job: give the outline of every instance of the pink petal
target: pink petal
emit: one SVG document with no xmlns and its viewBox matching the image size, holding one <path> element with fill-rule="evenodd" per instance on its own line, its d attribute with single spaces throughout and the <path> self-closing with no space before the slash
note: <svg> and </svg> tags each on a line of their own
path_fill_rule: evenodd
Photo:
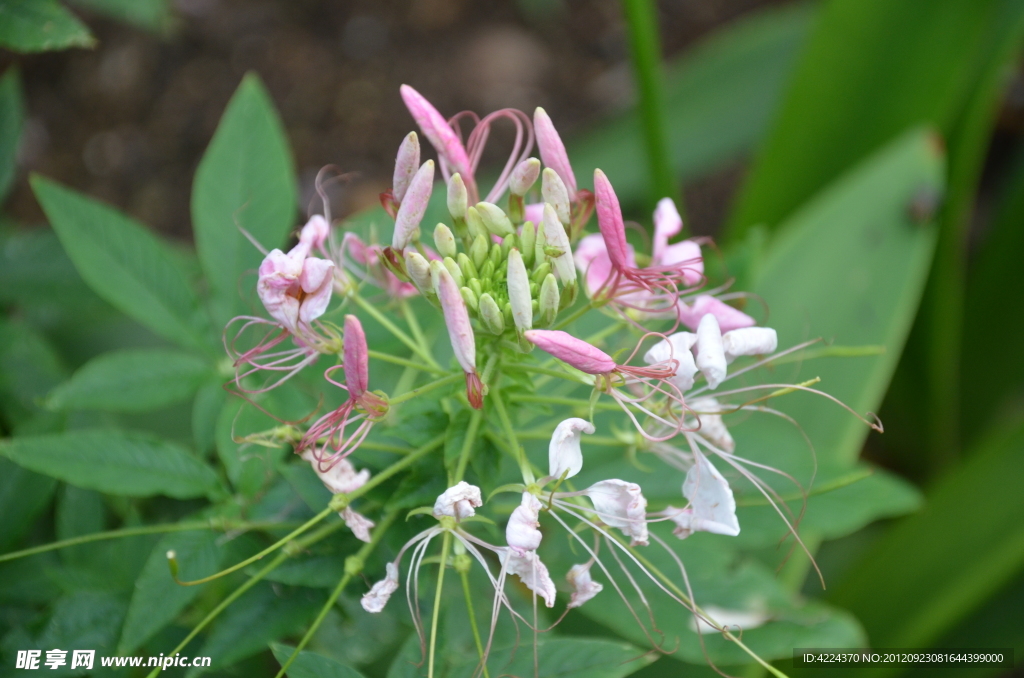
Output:
<svg viewBox="0 0 1024 678">
<path fill-rule="evenodd" d="M 655 263 L 662 266 L 678 266 L 682 271 L 684 283 L 688 285 L 697 285 L 703 280 L 704 264 L 700 247 L 694 240 L 687 240 L 664 247 L 660 253 L 660 257 L 655 258 Z"/>
<path fill-rule="evenodd" d="M 594 175 L 596 206 L 599 227 L 605 242 L 609 257 L 614 267 L 620 271 L 628 267 L 628 247 L 625 235 L 625 228 L 619 202 L 612 186 L 606 176 L 600 169 L 596 169 Z"/>
<path fill-rule="evenodd" d="M 541 157 L 544 165 L 554 170 L 562 180 L 567 189 L 570 200 L 575 201 L 577 190 L 577 183 L 563 143 L 550 118 L 544 110 L 538 107 L 534 114 L 534 126 Z"/>
<path fill-rule="evenodd" d="M 677 309 L 679 321 L 692 330 L 696 330 L 702 317 L 709 313 L 713 314 L 717 320 L 722 333 L 738 328 L 754 326 L 756 322 L 753 318 L 712 296 L 708 295 L 697 296 L 691 306 L 681 301 Z"/>
<path fill-rule="evenodd" d="M 588 374 L 603 374 L 613 371 L 617 365 L 611 357 L 596 347 L 582 340 L 576 338 L 563 331 L 555 330 L 530 330 L 524 333 L 526 339 L 551 355 Z"/>
<path fill-rule="evenodd" d="M 472 179 L 473 174 L 467 153 L 462 143 L 445 119 L 424 97 L 411 87 L 403 84 L 400 89 L 401 95 L 408 109 L 423 133 L 452 170 L 463 175 L 463 179 Z"/>
<path fill-rule="evenodd" d="M 353 397 L 360 397 L 368 389 L 368 349 L 365 334 L 360 322 L 356 316 L 350 314 L 345 316 L 343 346 L 344 371 L 346 378 L 346 385 Z"/>
</svg>

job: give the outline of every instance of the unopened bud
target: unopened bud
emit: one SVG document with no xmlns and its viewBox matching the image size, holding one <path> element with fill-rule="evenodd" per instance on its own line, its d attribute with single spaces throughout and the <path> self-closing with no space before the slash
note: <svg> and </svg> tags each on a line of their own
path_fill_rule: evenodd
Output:
<svg viewBox="0 0 1024 678">
<path fill-rule="evenodd" d="M 489 247 L 488 259 L 494 266 L 496 271 L 499 266 L 504 260 L 504 252 L 501 244 L 494 243 Z"/>
<path fill-rule="evenodd" d="M 479 235 L 474 238 L 469 250 L 469 257 L 477 268 L 479 270 L 487 259 L 489 252 L 489 242 L 487 236 Z"/>
<path fill-rule="evenodd" d="M 444 223 L 438 223 L 434 231 L 434 241 L 435 247 L 442 257 L 455 257 L 457 253 L 457 244 L 453 233 Z"/>
<path fill-rule="evenodd" d="M 514 233 L 514 228 L 509 218 L 501 208 L 494 204 L 486 202 L 480 202 L 475 206 L 488 232 L 501 237 Z"/>
<path fill-rule="evenodd" d="M 567 284 L 576 280 L 576 269 L 573 259 L 570 242 L 563 226 L 557 217 L 555 208 L 549 204 L 545 204 L 542 228 L 545 250 L 549 257 L 556 274 L 563 284 Z"/>
<path fill-rule="evenodd" d="M 403 200 L 414 175 L 420 166 L 420 146 L 416 132 L 410 132 L 404 139 L 400 146 L 396 158 L 395 168 L 393 176 L 393 186 L 392 193 L 395 200 L 400 204 Z"/>
<path fill-rule="evenodd" d="M 547 275 L 551 272 L 551 264 L 545 261 L 539 264 L 535 269 L 531 277 L 532 280 L 539 285 L 542 284 Z"/>
<path fill-rule="evenodd" d="M 523 226 L 520 235 L 520 249 L 524 263 L 528 268 L 533 266 L 534 261 L 534 249 L 536 241 L 536 228 L 533 222 L 527 221 Z"/>
<path fill-rule="evenodd" d="M 553 274 L 549 274 L 544 278 L 539 295 L 539 318 L 541 326 L 551 326 L 554 322 L 558 314 L 560 303 L 560 295 L 556 279 Z"/>
<path fill-rule="evenodd" d="M 493 298 L 489 293 L 485 293 L 479 297 L 479 314 L 486 328 L 492 333 L 496 335 L 501 335 L 504 331 L 504 319 L 501 310 Z"/>
<path fill-rule="evenodd" d="M 441 271 L 444 270 L 444 264 L 439 260 L 431 260 L 429 263 L 431 279 L 431 286 L 433 289 L 435 294 L 438 294 L 439 288 L 439 280 Z"/>
<path fill-rule="evenodd" d="M 480 236 L 489 237 L 489 233 L 484 223 L 480 213 L 475 207 L 469 207 L 466 211 L 466 223 L 470 237 L 474 238 Z"/>
<path fill-rule="evenodd" d="M 470 308 L 476 313 L 479 309 L 479 296 L 469 287 L 464 286 L 460 290 L 463 299 Z"/>
<path fill-rule="evenodd" d="M 565 225 L 570 224 L 570 206 L 568 193 L 564 183 L 557 173 L 550 168 L 545 168 L 542 174 L 542 195 L 544 203 L 549 204 L 555 209 L 558 220 Z"/>
<path fill-rule="evenodd" d="M 455 172 L 450 178 L 448 183 L 447 198 L 447 204 L 448 210 L 453 219 L 460 220 L 465 219 L 468 205 L 468 192 L 464 182 L 460 174 Z"/>
<path fill-rule="evenodd" d="M 426 258 L 414 251 L 410 251 L 405 254 L 406 269 L 412 281 L 421 292 L 431 291 L 432 287 L 430 272 L 430 265 Z"/>
<path fill-rule="evenodd" d="M 464 252 L 459 252 L 455 259 L 466 280 L 480 277 L 479 276 L 478 270 L 468 256 Z"/>
<path fill-rule="evenodd" d="M 531 157 L 518 164 L 512 173 L 509 182 L 509 189 L 512 194 L 518 196 L 524 196 L 536 182 L 539 176 L 541 169 L 541 164 L 539 160 Z"/>
<path fill-rule="evenodd" d="M 463 274 L 455 260 L 450 257 L 445 257 L 442 261 L 443 265 L 448 271 L 458 286 L 460 287 L 464 285 L 464 278 Z"/>
<path fill-rule="evenodd" d="M 468 285 L 474 292 L 478 297 L 483 294 L 483 290 L 482 285 L 479 279 L 473 278 L 468 281 Z"/>
<path fill-rule="evenodd" d="M 400 252 L 413 240 L 419 237 L 419 228 L 432 192 L 434 172 L 434 164 L 432 160 L 428 160 L 420 168 L 413 177 L 409 185 L 406 195 L 399 208 L 396 217 L 393 237 L 392 248 Z"/>
<path fill-rule="evenodd" d="M 502 255 L 502 259 L 506 259 L 511 249 L 518 248 L 518 239 L 515 234 L 511 234 L 503 239 L 501 245 Z"/>
<path fill-rule="evenodd" d="M 513 321 L 518 330 L 532 329 L 532 301 L 529 277 L 519 249 L 511 249 L 508 256 L 507 275 L 508 294 Z"/>
</svg>

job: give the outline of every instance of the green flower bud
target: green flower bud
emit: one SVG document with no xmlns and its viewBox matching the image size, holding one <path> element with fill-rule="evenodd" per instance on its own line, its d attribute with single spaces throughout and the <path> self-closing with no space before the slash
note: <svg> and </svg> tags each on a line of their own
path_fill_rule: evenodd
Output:
<svg viewBox="0 0 1024 678">
<path fill-rule="evenodd" d="M 447 204 L 448 210 L 453 219 L 460 220 L 465 219 L 468 203 L 468 192 L 464 182 L 459 173 L 455 173 L 450 178 L 448 183 L 447 200 Z"/>
<path fill-rule="evenodd" d="M 524 264 L 529 268 L 532 267 L 535 259 L 534 252 L 536 241 L 536 228 L 533 222 L 527 221 L 523 226 L 519 237 L 520 241 L 520 251 L 523 257 Z"/>
<path fill-rule="evenodd" d="M 475 207 L 481 218 L 485 227 L 489 232 L 502 237 L 514 233 L 514 228 L 509 218 L 501 208 L 494 204 L 486 202 L 479 202 Z"/>
<path fill-rule="evenodd" d="M 480 268 L 480 278 L 489 282 L 493 278 L 495 271 L 494 264 L 489 257 Z"/>
<path fill-rule="evenodd" d="M 514 320 L 515 327 L 520 330 L 527 330 L 532 328 L 532 299 L 530 291 L 530 281 L 520 251 L 513 248 L 508 255 L 507 276 L 507 286 L 510 305 L 510 320 Z"/>
<path fill-rule="evenodd" d="M 473 238 L 480 236 L 489 237 L 489 233 L 482 219 L 480 212 L 474 207 L 469 207 L 466 211 L 466 222 L 470 237 Z"/>
<path fill-rule="evenodd" d="M 443 263 L 439 260 L 433 260 L 429 261 L 431 281 L 431 287 L 436 295 L 438 293 L 438 289 L 440 270 L 444 268 Z"/>
<path fill-rule="evenodd" d="M 456 283 L 456 285 L 460 287 L 464 285 L 464 276 L 455 260 L 449 257 L 445 257 L 442 262 L 444 266 L 449 272 Z"/>
<path fill-rule="evenodd" d="M 489 249 L 488 258 L 494 265 L 497 270 L 504 261 L 505 258 L 501 243 L 493 243 Z"/>
<path fill-rule="evenodd" d="M 479 297 L 479 314 L 485 327 L 491 332 L 496 335 L 500 335 L 504 332 L 505 322 L 501 310 L 493 298 L 489 293 L 485 293 Z"/>
<path fill-rule="evenodd" d="M 572 280 L 563 287 L 561 294 L 560 310 L 563 310 L 571 306 L 575 301 L 578 294 L 579 286 L 576 280 Z"/>
<path fill-rule="evenodd" d="M 454 234 L 444 223 L 438 223 L 434 231 L 434 244 L 439 254 L 443 257 L 455 257 L 457 253 L 457 246 Z"/>
<path fill-rule="evenodd" d="M 474 292 L 479 298 L 483 293 L 483 287 L 480 280 L 476 278 L 468 280 L 468 285 Z"/>
<path fill-rule="evenodd" d="M 539 294 L 539 305 L 540 325 L 545 327 L 550 326 L 554 323 L 558 313 L 560 304 L 560 294 L 555 276 L 549 273 L 544 279 Z"/>
<path fill-rule="evenodd" d="M 504 238 L 501 244 L 502 252 L 502 260 L 506 259 L 511 249 L 518 248 L 518 239 L 516 235 L 512 234 Z"/>
<path fill-rule="evenodd" d="M 564 225 L 568 225 L 570 221 L 570 206 L 568 192 L 564 184 L 558 174 L 550 168 L 546 168 L 542 173 L 542 195 L 544 203 L 549 204 L 555 209 L 558 220 Z"/>
<path fill-rule="evenodd" d="M 487 259 L 489 252 L 489 236 L 481 235 L 477 235 L 473 240 L 469 250 L 469 256 L 476 267 L 479 270 Z"/>
<path fill-rule="evenodd" d="M 479 299 L 477 294 L 470 288 L 465 286 L 460 288 L 461 295 L 467 306 L 475 312 L 479 311 Z"/>
<path fill-rule="evenodd" d="M 405 256 L 406 269 L 412 281 L 421 292 L 426 293 L 432 290 L 430 270 L 430 264 L 427 259 L 417 252 L 411 250 L 407 250 Z"/>
<path fill-rule="evenodd" d="M 532 280 L 538 284 L 542 284 L 547 275 L 551 272 L 551 264 L 545 261 L 539 264 L 535 269 L 531 277 Z"/>
<path fill-rule="evenodd" d="M 509 184 L 509 189 L 511 194 L 517 196 L 525 196 L 529 190 L 536 182 L 541 170 L 541 164 L 538 159 L 531 157 L 520 163 L 513 171 L 510 177 Z"/>
<path fill-rule="evenodd" d="M 470 279 L 479 277 L 478 270 L 469 257 L 464 252 L 459 252 L 456 257 L 456 262 L 463 273 L 466 279 Z"/>
</svg>

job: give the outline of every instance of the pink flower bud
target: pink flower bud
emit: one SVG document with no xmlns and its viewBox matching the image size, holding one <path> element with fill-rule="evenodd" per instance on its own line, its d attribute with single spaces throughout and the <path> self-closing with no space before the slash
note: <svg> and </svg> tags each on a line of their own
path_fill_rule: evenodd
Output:
<svg viewBox="0 0 1024 678">
<path fill-rule="evenodd" d="M 506 540 L 510 548 L 519 552 L 536 550 L 541 543 L 542 535 L 539 529 L 539 512 L 542 506 L 537 497 L 528 492 L 524 492 L 520 506 L 514 509 L 509 519 L 506 529 Z"/>
<path fill-rule="evenodd" d="M 567 189 L 570 200 L 576 200 L 577 184 L 563 143 L 550 118 L 543 108 L 538 107 L 534 114 L 534 126 L 540 151 L 541 158 L 546 166 L 554 170 L 559 176 Z"/>
<path fill-rule="evenodd" d="M 525 586 L 539 596 L 544 599 L 546 607 L 550 608 L 554 606 L 556 591 L 555 585 L 549 574 L 547 567 L 543 564 L 534 550 L 519 552 L 510 548 L 498 550 L 499 560 L 506 569 L 508 573 L 517 575 Z"/>
<path fill-rule="evenodd" d="M 428 160 L 419 169 L 413 177 L 408 188 L 405 199 L 400 205 L 396 218 L 393 237 L 392 248 L 400 252 L 419 234 L 419 227 L 429 202 L 433 187 L 434 165 L 433 160 Z"/>
<path fill-rule="evenodd" d="M 582 468 L 583 462 L 581 447 L 581 433 L 593 434 L 595 429 L 592 423 L 580 418 L 569 418 L 559 423 L 552 435 L 549 445 L 549 475 L 555 478 L 561 478 L 563 473 L 568 472 L 566 477 L 571 478 L 578 474 Z"/>
<path fill-rule="evenodd" d="M 344 369 L 346 380 L 346 385 L 352 397 L 357 398 L 367 391 L 368 385 L 368 349 L 365 334 L 360 322 L 356 316 L 349 314 L 345 316 L 344 326 L 343 349 Z"/>
<path fill-rule="evenodd" d="M 618 270 L 629 268 L 628 258 L 629 251 L 625 235 L 625 227 L 618 199 L 611 184 L 604 173 L 600 169 L 596 169 L 594 175 L 596 208 L 599 228 L 605 242 L 608 254 L 613 266 Z"/>
<path fill-rule="evenodd" d="M 573 565 L 565 577 L 573 589 L 567 608 L 577 608 L 594 597 L 603 590 L 603 585 L 593 581 L 590 575 L 590 570 L 593 561 Z"/>
<path fill-rule="evenodd" d="M 371 613 L 377 613 L 381 612 L 391 596 L 398 589 L 398 579 L 399 575 L 397 566 L 390 562 L 386 564 L 386 578 L 374 584 L 370 591 L 363 596 L 361 600 L 361 604 L 364 610 Z"/>
<path fill-rule="evenodd" d="M 648 545 L 648 528 L 646 518 L 646 509 L 647 503 L 639 485 L 616 479 L 609 479 L 595 484 L 583 492 L 591 499 L 600 520 L 611 527 L 617 528 L 632 539 L 632 545 Z"/>
<path fill-rule="evenodd" d="M 398 151 L 394 170 L 392 195 L 398 203 L 402 203 L 413 177 L 420 166 L 420 148 L 418 137 L 415 132 L 410 132 L 404 139 Z"/>
<path fill-rule="evenodd" d="M 737 356 L 762 355 L 773 353 L 777 347 L 777 334 L 774 329 L 763 327 L 748 327 L 728 331 L 723 334 L 723 346 L 727 362 L 732 362 Z"/>
<path fill-rule="evenodd" d="M 465 373 L 475 373 L 476 367 L 475 337 L 467 310 L 459 288 L 446 268 L 442 266 L 431 267 L 435 277 L 435 285 L 455 356 Z"/>
<path fill-rule="evenodd" d="M 710 388 L 715 389 L 727 376 L 727 367 L 720 328 L 714 315 L 709 313 L 702 318 L 697 329 L 697 347 L 696 365 L 705 377 Z"/>
<path fill-rule="evenodd" d="M 512 173 L 509 182 L 509 190 L 513 195 L 524 196 L 536 182 L 541 170 L 540 161 L 535 158 L 529 158 L 518 164 Z"/>
<path fill-rule="evenodd" d="M 709 313 L 714 315 L 722 332 L 727 332 L 738 328 L 754 326 L 757 322 L 748 315 L 710 295 L 702 295 L 697 297 L 691 305 L 680 302 L 677 309 L 678 317 L 681 322 L 692 330 L 696 330 L 702 318 Z"/>
<path fill-rule="evenodd" d="M 452 517 L 459 521 L 475 515 L 475 508 L 483 505 L 480 488 L 462 480 L 454 486 L 449 488 L 437 498 L 433 510 L 433 516 L 439 519 L 445 516 Z"/>
<path fill-rule="evenodd" d="M 529 330 L 523 334 L 527 340 L 553 356 L 577 369 L 589 374 L 606 374 L 616 369 L 616 362 L 608 355 L 599 349 L 584 341 L 576 338 L 563 331 L 555 330 Z"/>
<path fill-rule="evenodd" d="M 462 174 L 464 179 L 472 179 L 472 168 L 466 151 L 458 136 L 443 117 L 426 99 L 410 86 L 403 84 L 400 89 L 401 95 L 408 109 L 421 130 L 452 171 Z"/>
</svg>

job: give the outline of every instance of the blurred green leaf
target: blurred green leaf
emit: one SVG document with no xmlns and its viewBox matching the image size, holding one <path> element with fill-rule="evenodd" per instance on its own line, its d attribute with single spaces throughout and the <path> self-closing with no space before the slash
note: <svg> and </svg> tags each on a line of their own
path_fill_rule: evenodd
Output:
<svg viewBox="0 0 1024 678">
<path fill-rule="evenodd" d="M 102 495 L 92 490 L 87 490 L 70 485 L 64 485 L 58 495 L 55 519 L 55 536 L 57 540 L 65 540 L 104 530 L 105 514 Z M 80 563 L 89 559 L 89 550 L 97 544 L 89 544 L 61 549 L 59 555 L 63 562 L 71 564 Z"/>
<path fill-rule="evenodd" d="M 16 159 L 24 117 L 24 103 L 18 68 L 10 67 L 0 79 L 0 202 L 4 199 L 14 180 L 16 172 Z"/>
<path fill-rule="evenodd" d="M 153 331 L 179 344 L 210 350 L 202 332 L 197 299 L 184 272 L 167 246 L 143 227 L 116 210 L 35 174 L 30 181 L 37 197 L 67 253 L 84 279 L 100 296 Z"/>
<path fill-rule="evenodd" d="M 265 580 L 279 582 L 284 584 L 316 588 L 332 588 L 336 586 L 344 573 L 344 556 L 337 554 L 328 555 L 297 556 L 287 561 L 265 576 Z M 249 573 L 253 574 L 260 568 L 256 567 L 249 567 Z"/>
<path fill-rule="evenodd" d="M 181 586 L 175 582 L 170 573 L 167 555 L 169 551 L 175 551 L 179 569 L 179 578 L 186 580 L 197 579 L 214 573 L 220 565 L 224 552 L 217 543 L 222 536 L 210 529 L 167 534 L 156 544 L 135 584 L 118 646 L 118 653 L 126 654 L 134 651 L 161 629 L 173 621 L 204 588 L 204 586 Z"/>
<path fill-rule="evenodd" d="M 537 659 L 543 675 L 555 678 L 620 678 L 630 675 L 655 660 L 654 656 L 633 645 L 623 642 L 597 638 L 553 637 L 539 639 L 537 646 Z M 488 662 L 492 675 L 530 676 L 534 672 L 534 653 L 530 643 L 524 642 L 519 648 L 494 651 Z M 475 675 L 478 661 L 474 658 L 453 668 L 449 675 L 453 678 L 469 678 Z"/>
<path fill-rule="evenodd" d="M 83 409 L 122 412 L 140 412 L 152 410 L 187 399 L 198 389 L 203 380 L 211 374 L 212 366 L 205 360 L 194 355 L 170 349 L 128 349 L 105 353 L 90 361 L 73 374 L 70 380 L 56 387 L 47 398 L 47 407 L 57 410 Z"/>
<path fill-rule="evenodd" d="M 67 374 L 58 355 L 47 339 L 26 323 L 18 321 L 10 321 L 0 318 L 0 396 L 0 409 L 8 424 L 17 425 L 29 419 L 41 409 L 40 404 L 45 393 L 66 378 Z"/>
<path fill-rule="evenodd" d="M 196 172 L 192 196 L 192 216 L 197 250 L 210 287 L 216 324 L 222 326 L 242 309 L 239 291 L 242 274 L 258 268 L 262 254 L 238 229 L 243 228 L 268 250 L 281 246 L 293 223 L 297 201 L 293 163 L 284 130 L 268 94 L 257 75 L 250 73 L 243 80 L 227 107 L 215 134 Z"/>
<path fill-rule="evenodd" d="M 311 619 L 323 602 L 323 592 L 319 590 L 288 587 L 277 587 L 261 582 L 245 593 L 219 617 L 198 655 L 212 657 L 214 668 L 227 666 L 266 649 L 271 642 L 295 632 Z M 194 676 L 201 672 L 193 669 L 186 676 Z"/>
<path fill-rule="evenodd" d="M 664 77 L 670 160 L 676 175 L 685 181 L 716 168 L 755 146 L 773 116 L 784 85 L 811 24 L 814 7 L 807 3 L 762 11 L 720 30 L 676 61 L 666 65 Z M 621 201 L 634 204 L 644 199 L 648 192 L 639 114 L 632 111 L 609 123 L 603 124 L 570 144 L 570 156 L 581 185 L 592 186 L 592 171 L 599 166 L 609 174 Z"/>
<path fill-rule="evenodd" d="M 71 47 L 92 47 L 96 42 L 86 26 L 56 0 L 0 0 L 0 46 L 19 52 L 34 52 L 65 49 Z"/>
<path fill-rule="evenodd" d="M 1024 565 L 1024 492 L 1020 492 L 1020 481 L 1024 476 L 1024 425 L 1009 432 L 990 436 L 964 464 L 951 470 L 927 493 L 925 509 L 898 524 L 850 570 L 849 576 L 830 592 L 830 600 L 853 611 L 870 631 L 872 645 L 879 647 L 928 647 L 1018 573 Z M 893 667 L 879 667 L 863 674 L 867 676 L 894 675 Z"/>
<path fill-rule="evenodd" d="M 142 497 L 160 494 L 182 499 L 207 495 L 217 487 L 217 478 L 213 471 L 181 446 L 144 434 L 112 430 L 86 430 L 58 434 L 26 436 L 0 441 L 0 453 L 25 468 L 63 480 L 76 486 L 124 496 Z"/>
<path fill-rule="evenodd" d="M 167 29 L 171 18 L 170 8 L 166 0 L 73 0 L 74 4 L 87 8 L 115 19 L 133 24 L 149 30 L 159 32 Z"/>
<path fill-rule="evenodd" d="M 0 457 L 0 513 L 4 518 L 0 526 L 0 549 L 6 551 L 23 537 L 39 514 L 48 506 L 56 485 L 53 479 L 22 468 L 6 459 Z"/>
<path fill-rule="evenodd" d="M 70 671 L 72 649 L 94 649 L 96 653 L 94 668 L 99 665 L 99 657 L 113 655 L 118 630 L 125 613 L 125 602 L 121 597 L 105 592 L 81 591 L 59 599 L 47 624 L 32 644 L 20 649 L 36 648 L 42 650 L 44 659 L 46 650 L 58 649 L 69 649 L 66 665 L 57 670 L 46 670 L 51 675 L 87 675 L 80 669 Z"/>
<path fill-rule="evenodd" d="M 287 676 L 291 678 L 362 678 L 362 674 L 356 670 L 327 657 L 312 652 L 302 651 L 288 669 Z M 277 661 L 282 665 L 287 661 L 294 651 L 294 647 L 278 643 L 271 643 L 270 647 Z"/>
<path fill-rule="evenodd" d="M 221 412 L 224 408 L 227 400 L 227 395 L 222 382 L 222 377 L 218 375 L 201 386 L 197 392 L 192 411 L 192 428 L 195 445 L 197 450 L 204 452 L 214 447 L 217 422 Z"/>
</svg>

